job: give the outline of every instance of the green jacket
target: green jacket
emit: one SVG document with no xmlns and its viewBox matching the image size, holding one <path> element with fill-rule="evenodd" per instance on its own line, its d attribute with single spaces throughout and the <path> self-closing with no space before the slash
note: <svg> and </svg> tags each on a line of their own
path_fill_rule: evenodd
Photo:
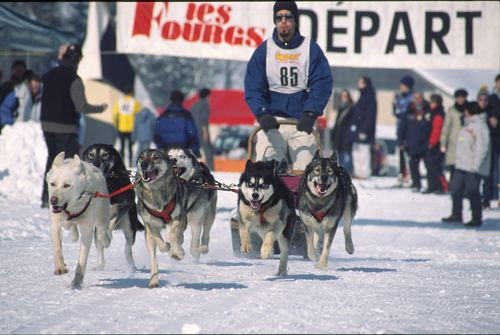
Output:
<svg viewBox="0 0 500 335">
<path fill-rule="evenodd" d="M 462 120 L 463 114 L 457 110 L 453 105 L 448 110 L 445 116 L 445 118 L 440 139 L 440 145 L 446 147 L 445 160 L 445 164 L 448 166 L 455 166 L 456 152 L 457 142 L 460 131 L 462 127 Z"/>
</svg>

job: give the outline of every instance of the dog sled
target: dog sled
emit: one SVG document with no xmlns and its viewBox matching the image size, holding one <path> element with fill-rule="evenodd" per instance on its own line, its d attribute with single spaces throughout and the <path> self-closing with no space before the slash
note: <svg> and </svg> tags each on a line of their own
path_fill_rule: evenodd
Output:
<svg viewBox="0 0 500 335">
<path fill-rule="evenodd" d="M 251 231 L 251 252 L 243 253 L 240 251 L 241 241 L 239 231 L 239 223 L 233 216 L 230 220 L 230 226 L 233 252 L 236 257 L 249 258 L 260 258 L 260 251 L 262 243 L 262 238 L 256 233 Z M 289 255 L 302 256 L 307 259 L 307 247 L 305 233 L 305 227 L 297 213 L 296 218 L 295 229 L 289 251 Z M 278 165 L 277 170 L 278 177 L 281 178 L 287 187 L 293 194 L 295 203 L 297 203 L 297 194 L 300 180 L 304 171 L 288 169 L 288 167 L 283 168 Z M 263 129 L 259 126 L 256 127 L 249 136 L 247 148 L 247 159 L 255 161 L 254 147 L 255 138 L 258 132 Z M 297 125 L 298 121 L 294 120 L 278 120 L 279 125 Z M 313 129 L 313 134 L 315 138 L 317 149 L 320 150 L 320 136 L 316 129 Z M 280 250 L 277 241 L 274 241 L 273 253 L 279 256 Z"/>
</svg>

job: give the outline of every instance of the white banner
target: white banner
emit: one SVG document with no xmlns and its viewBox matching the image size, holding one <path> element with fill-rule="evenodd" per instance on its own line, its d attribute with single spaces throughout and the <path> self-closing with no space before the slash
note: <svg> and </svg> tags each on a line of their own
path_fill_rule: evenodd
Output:
<svg viewBox="0 0 500 335">
<path fill-rule="evenodd" d="M 344 2 L 340 1 L 320 2 L 298 1 L 300 33 L 317 41 L 332 66 L 391 68 L 451 69 L 500 69 L 500 1 L 458 2 L 447 1 L 429 2 Z M 257 46 L 271 35 L 274 27 L 272 10 L 274 2 L 166 2 L 117 2 L 117 48 L 119 52 L 203 58 L 215 58 L 247 61 Z"/>
</svg>

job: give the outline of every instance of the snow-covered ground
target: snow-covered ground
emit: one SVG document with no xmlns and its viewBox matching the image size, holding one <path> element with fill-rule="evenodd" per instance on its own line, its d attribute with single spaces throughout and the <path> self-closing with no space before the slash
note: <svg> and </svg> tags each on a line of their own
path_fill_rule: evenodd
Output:
<svg viewBox="0 0 500 335">
<path fill-rule="evenodd" d="M 466 229 L 460 225 L 442 224 L 440 218 L 450 213 L 451 203 L 449 196 L 415 194 L 408 189 L 386 189 L 395 181 L 390 178 L 376 178 L 361 182 L 355 181 L 359 195 L 359 210 L 352 227 L 355 254 L 345 254 L 342 230 L 335 237 L 329 262 L 330 271 L 324 272 L 298 256 L 291 257 L 288 265 L 289 275 L 283 278 L 274 277 L 278 263 L 277 257 L 267 260 L 238 258 L 233 255 L 228 220 L 237 198 L 233 193 L 220 192 L 216 220 L 211 235 L 210 252 L 196 265 L 189 253 L 190 231 L 186 231 L 185 258 L 179 262 L 159 253 L 160 289 L 148 289 L 149 262 L 143 236 L 139 234 L 133 250 L 139 271 L 128 276 L 123 252 L 124 238 L 121 232 L 115 232 L 112 244 L 106 251 L 106 268 L 102 272 L 93 269 L 97 264 L 95 248 L 91 250 L 83 290 L 70 290 L 69 285 L 74 273 L 79 245 L 71 242 L 67 233 L 63 233 L 63 252 L 71 272 L 61 276 L 52 275 L 53 263 L 49 232 L 48 210 L 39 207 L 45 150 L 43 138 L 34 124 L 23 124 L 4 130 L 0 138 L 0 333 L 320 333 L 498 333 L 500 329 L 500 209 L 496 205 L 484 214 L 484 225 L 477 229 Z M 229 183 L 237 181 L 239 175 L 232 173 L 216 173 L 216 179 Z M 464 218 L 471 218 L 467 210 Z"/>
</svg>

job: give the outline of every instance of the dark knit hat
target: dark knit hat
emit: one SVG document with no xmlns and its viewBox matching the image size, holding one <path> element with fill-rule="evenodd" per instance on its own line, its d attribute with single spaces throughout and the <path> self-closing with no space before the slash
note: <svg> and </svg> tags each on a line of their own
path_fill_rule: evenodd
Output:
<svg viewBox="0 0 500 335">
<path fill-rule="evenodd" d="M 461 88 L 455 91 L 454 96 L 456 98 L 460 96 L 464 97 L 466 98 L 468 94 L 468 93 L 465 89 Z"/>
<path fill-rule="evenodd" d="M 276 1 L 273 8 L 273 19 L 275 14 L 281 10 L 286 10 L 290 11 L 293 16 L 295 20 L 295 22 L 298 22 L 298 9 L 296 3 L 293 1 L 285 1 L 281 0 L 283 1 Z"/>
<path fill-rule="evenodd" d="M 409 75 L 404 75 L 406 76 L 403 76 L 400 82 L 406 86 L 411 90 L 412 90 L 414 85 L 414 81 L 413 77 Z"/>
<path fill-rule="evenodd" d="M 170 97 L 171 103 L 182 104 L 184 100 L 184 94 L 179 90 L 175 90 L 171 92 Z"/>
</svg>

